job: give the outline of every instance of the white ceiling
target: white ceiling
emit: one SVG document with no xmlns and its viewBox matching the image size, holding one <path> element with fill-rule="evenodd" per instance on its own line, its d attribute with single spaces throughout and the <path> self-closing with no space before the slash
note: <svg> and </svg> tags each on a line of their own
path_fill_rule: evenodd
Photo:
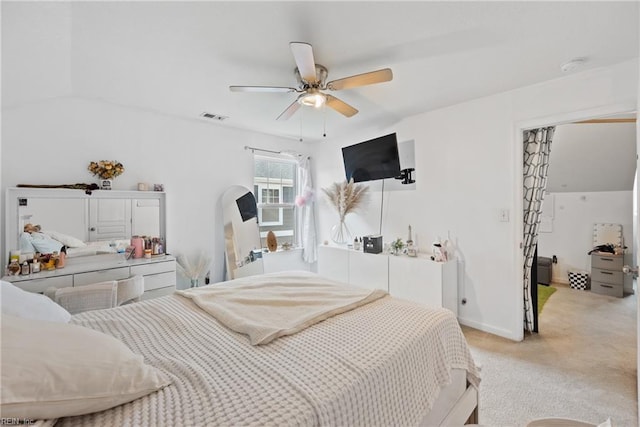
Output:
<svg viewBox="0 0 640 427">
<path fill-rule="evenodd" d="M 110 102 L 195 119 L 204 111 L 230 117 L 213 125 L 238 127 L 297 139 L 302 133 L 306 141 L 321 139 L 325 117 L 327 134 L 333 136 L 372 126 L 386 127 L 405 117 L 463 101 L 563 76 L 559 66 L 573 57 L 587 57 L 586 70 L 638 57 L 638 2 L 204 2 L 40 2 L 17 6 L 3 5 L 3 50 L 23 44 L 5 38 L 28 34 L 35 48 L 3 52 L 3 89 L 9 90 L 2 103 L 24 103 L 23 94 L 34 94 L 28 89 L 5 84 L 6 61 L 39 61 L 33 55 L 64 57 L 67 61 L 40 71 L 42 80 L 52 73 L 70 73 L 70 82 L 57 80 L 61 89 L 70 87 L 73 95 L 103 99 Z M 262 85 L 295 86 L 294 63 L 288 44 L 291 40 L 312 43 L 317 62 L 329 68 L 329 80 L 386 67 L 393 68 L 394 81 L 332 93 L 361 111 L 355 117 L 345 118 L 332 110 L 301 109 L 287 123 L 274 120 L 295 98 L 295 93 L 230 93 L 228 85 Z M 44 27 L 34 28 L 33 17 L 35 10 L 41 10 Z M 54 43 L 68 43 L 68 52 L 57 52 Z M 29 26 L 19 25 L 29 15 Z M 33 12 L 21 14 L 14 11 L 27 9 Z"/>
<path fill-rule="evenodd" d="M 547 191 L 551 193 L 562 192 L 625 191 L 629 191 L 633 189 L 636 167 L 636 123 L 624 123 L 578 124 L 566 124 L 557 126 L 554 134 L 549 163 Z"/>
</svg>

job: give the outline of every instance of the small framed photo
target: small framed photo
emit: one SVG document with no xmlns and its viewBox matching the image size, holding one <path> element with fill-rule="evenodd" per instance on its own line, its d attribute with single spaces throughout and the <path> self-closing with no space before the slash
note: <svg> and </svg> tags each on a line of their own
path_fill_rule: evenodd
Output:
<svg viewBox="0 0 640 427">
<path fill-rule="evenodd" d="M 112 180 L 108 179 L 102 179 L 100 182 L 100 188 L 103 190 L 111 190 L 112 188 Z"/>
</svg>

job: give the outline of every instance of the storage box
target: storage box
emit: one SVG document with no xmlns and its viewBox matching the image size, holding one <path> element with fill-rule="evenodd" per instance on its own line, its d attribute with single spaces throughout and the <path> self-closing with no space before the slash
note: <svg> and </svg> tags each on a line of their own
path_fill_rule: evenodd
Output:
<svg viewBox="0 0 640 427">
<path fill-rule="evenodd" d="M 547 257 L 537 257 L 537 274 L 538 284 L 549 285 L 552 279 L 552 259 Z"/>
<path fill-rule="evenodd" d="M 377 254 L 382 252 L 382 236 L 378 235 L 379 236 L 364 236 L 363 239 L 364 252 L 369 253 Z"/>
<path fill-rule="evenodd" d="M 590 280 L 588 272 L 582 271 L 570 271 L 568 272 L 570 288 L 578 290 L 586 290 L 590 289 Z"/>
</svg>

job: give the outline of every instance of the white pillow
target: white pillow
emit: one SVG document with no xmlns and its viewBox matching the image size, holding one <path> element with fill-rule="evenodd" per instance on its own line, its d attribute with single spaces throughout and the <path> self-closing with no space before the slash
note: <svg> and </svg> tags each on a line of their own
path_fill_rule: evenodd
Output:
<svg viewBox="0 0 640 427">
<path fill-rule="evenodd" d="M 24 232 L 20 234 L 20 249 L 21 253 L 33 253 L 37 252 L 35 247 L 33 246 L 32 241 L 32 237 L 30 233 Z"/>
<path fill-rule="evenodd" d="M 46 232 L 51 238 L 58 241 L 64 245 L 71 248 L 78 247 L 85 247 L 86 243 L 79 239 L 75 237 L 68 235 L 55 231 Z"/>
<path fill-rule="evenodd" d="M 2 394 L 0 400 L 2 417 L 25 419 L 48 419 L 85 414 L 105 410 L 136 399 L 158 390 L 171 383 L 170 379 L 158 369 L 144 363 L 142 356 L 134 354 L 129 348 L 112 336 L 82 326 L 25 319 L 2 314 L 1 367 Z"/>
<path fill-rule="evenodd" d="M 45 254 L 49 254 L 55 252 L 60 252 L 62 247 L 62 243 L 58 241 L 53 239 L 47 235 L 43 233 L 31 233 L 32 239 L 32 244 L 39 253 Z"/>
<path fill-rule="evenodd" d="M 41 294 L 27 292 L 8 282 L 0 281 L 0 296 L 1 310 L 2 314 L 6 314 L 21 317 L 23 318 L 65 323 L 69 322 L 71 316 L 69 312 L 46 296 Z"/>
</svg>

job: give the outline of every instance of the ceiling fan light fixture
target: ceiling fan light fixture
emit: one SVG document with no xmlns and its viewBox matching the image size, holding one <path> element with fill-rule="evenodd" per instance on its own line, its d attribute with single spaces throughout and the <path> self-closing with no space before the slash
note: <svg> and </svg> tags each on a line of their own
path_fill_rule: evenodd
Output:
<svg viewBox="0 0 640 427">
<path fill-rule="evenodd" d="M 302 94 L 298 97 L 298 101 L 301 105 L 314 107 L 315 108 L 319 108 L 323 106 L 326 101 L 326 96 L 322 93 L 316 90 L 311 90 L 306 93 Z"/>
</svg>

